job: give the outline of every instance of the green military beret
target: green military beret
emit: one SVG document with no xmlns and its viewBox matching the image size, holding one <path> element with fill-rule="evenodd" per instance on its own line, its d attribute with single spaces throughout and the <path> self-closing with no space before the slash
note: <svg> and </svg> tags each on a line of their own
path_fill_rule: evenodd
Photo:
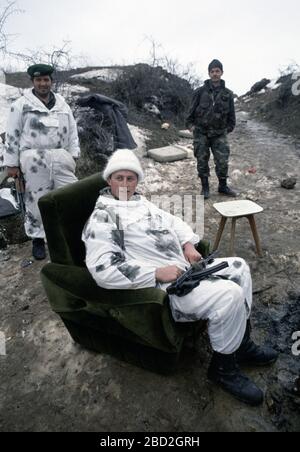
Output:
<svg viewBox="0 0 300 452">
<path fill-rule="evenodd" d="M 54 67 L 44 64 L 37 64 L 29 67 L 27 71 L 31 78 L 36 77 L 45 76 L 49 75 L 50 76 L 52 75 L 54 71 Z"/>
</svg>

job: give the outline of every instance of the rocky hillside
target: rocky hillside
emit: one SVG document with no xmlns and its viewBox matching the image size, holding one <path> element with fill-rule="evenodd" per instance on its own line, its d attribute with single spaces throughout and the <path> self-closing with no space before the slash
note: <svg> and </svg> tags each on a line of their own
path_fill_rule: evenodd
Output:
<svg viewBox="0 0 300 452">
<path fill-rule="evenodd" d="M 160 66 L 154 67 L 144 64 L 139 64 L 131 66 L 119 66 L 95 68 L 88 67 L 69 71 L 63 71 L 56 74 L 55 78 L 59 89 L 63 85 L 72 86 L 75 91 L 79 84 L 81 89 L 78 94 L 91 93 L 97 93 L 111 97 L 125 103 L 128 107 L 130 113 L 147 113 L 162 120 L 171 120 L 176 123 L 184 121 L 190 102 L 193 91 L 192 87 L 188 81 L 168 72 Z M 32 86 L 26 73 L 20 73 L 7 74 L 7 84 L 21 88 Z"/>
<path fill-rule="evenodd" d="M 276 80 L 264 79 L 254 85 L 248 93 L 238 99 L 237 105 L 241 110 L 249 112 L 251 116 L 260 120 L 268 123 L 276 130 L 285 134 L 291 134 L 300 138 L 300 130 L 299 126 L 300 120 L 300 74 L 291 73 L 283 76 Z"/>
</svg>

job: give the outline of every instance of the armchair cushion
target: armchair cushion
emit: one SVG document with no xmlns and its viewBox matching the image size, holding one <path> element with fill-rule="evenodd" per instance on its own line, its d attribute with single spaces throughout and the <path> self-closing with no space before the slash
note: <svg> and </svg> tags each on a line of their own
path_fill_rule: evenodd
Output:
<svg viewBox="0 0 300 452">
<path fill-rule="evenodd" d="M 160 289 L 122 290 L 106 290 L 98 287 L 86 268 L 49 264 L 43 268 L 41 276 L 44 287 L 50 301 L 52 309 L 62 317 L 67 313 L 84 311 L 93 315 L 113 320 L 123 327 L 136 335 L 143 343 L 161 350 L 172 352 L 179 351 L 184 335 L 184 329 L 175 323 L 171 317 L 167 295 Z"/>
</svg>

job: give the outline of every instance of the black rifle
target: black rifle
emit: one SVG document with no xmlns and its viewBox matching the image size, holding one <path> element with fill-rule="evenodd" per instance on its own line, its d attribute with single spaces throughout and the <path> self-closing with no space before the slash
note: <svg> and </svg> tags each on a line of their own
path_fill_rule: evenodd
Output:
<svg viewBox="0 0 300 452">
<path fill-rule="evenodd" d="M 15 185 L 17 200 L 22 218 L 25 218 L 26 213 L 25 200 L 25 182 L 24 178 L 22 174 L 20 174 L 15 180 Z"/>
<path fill-rule="evenodd" d="M 176 294 L 178 297 L 182 297 L 190 293 L 194 288 L 198 287 L 202 280 L 207 279 L 211 275 L 229 267 L 229 264 L 225 261 L 219 264 L 209 268 L 207 268 L 207 264 L 212 264 L 217 253 L 217 251 L 206 258 L 194 264 L 185 272 L 171 285 L 167 289 L 167 293 L 170 295 Z"/>
</svg>

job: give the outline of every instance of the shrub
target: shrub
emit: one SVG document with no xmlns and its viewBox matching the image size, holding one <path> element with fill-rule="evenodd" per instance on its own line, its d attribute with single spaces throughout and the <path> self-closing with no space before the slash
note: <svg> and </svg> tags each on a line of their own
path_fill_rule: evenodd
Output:
<svg viewBox="0 0 300 452">
<path fill-rule="evenodd" d="M 193 90 L 189 82 L 175 75 L 169 73 L 161 67 L 152 67 L 146 64 L 139 64 L 134 66 L 126 68 L 121 76 L 114 82 L 112 87 L 116 98 L 129 106 L 129 109 L 133 107 L 139 110 L 143 109 L 145 104 L 150 102 L 157 106 L 160 111 L 163 120 L 172 120 L 175 122 L 182 122 L 186 116 L 190 103 L 193 92 Z"/>
</svg>

